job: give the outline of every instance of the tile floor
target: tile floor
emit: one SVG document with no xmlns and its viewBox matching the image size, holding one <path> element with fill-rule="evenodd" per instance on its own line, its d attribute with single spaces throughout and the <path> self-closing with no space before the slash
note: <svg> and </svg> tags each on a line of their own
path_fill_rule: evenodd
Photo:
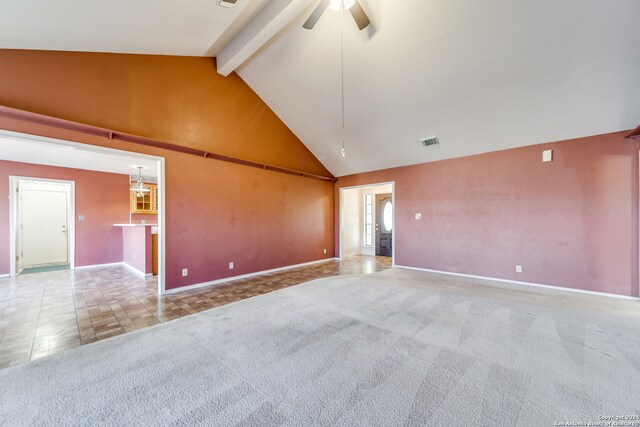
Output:
<svg viewBox="0 0 640 427">
<path fill-rule="evenodd" d="M 243 299 L 324 277 L 381 271 L 391 267 L 391 258 L 379 257 L 357 256 L 341 261 L 332 261 L 232 282 L 222 285 L 158 297 L 156 279 L 141 279 L 123 267 L 112 267 L 86 270 L 60 271 L 22 275 L 12 279 L 0 279 L 0 369 L 60 352 L 64 350 L 133 331 Z"/>
</svg>

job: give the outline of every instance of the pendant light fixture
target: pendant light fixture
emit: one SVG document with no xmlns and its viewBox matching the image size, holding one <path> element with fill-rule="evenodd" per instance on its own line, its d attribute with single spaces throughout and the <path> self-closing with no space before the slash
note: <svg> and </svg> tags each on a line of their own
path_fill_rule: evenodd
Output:
<svg viewBox="0 0 640 427">
<path fill-rule="evenodd" d="M 134 192 L 136 192 L 136 196 L 139 197 L 143 197 L 145 192 L 146 193 L 151 192 L 150 187 L 144 184 L 142 175 L 141 174 L 141 170 L 144 168 L 141 166 L 135 166 L 138 168 L 139 172 L 138 177 L 135 183 L 131 185 L 130 190 Z"/>
</svg>

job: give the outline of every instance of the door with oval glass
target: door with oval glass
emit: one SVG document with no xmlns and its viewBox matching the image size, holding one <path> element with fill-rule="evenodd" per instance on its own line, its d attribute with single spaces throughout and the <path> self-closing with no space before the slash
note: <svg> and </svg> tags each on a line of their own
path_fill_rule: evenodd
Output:
<svg viewBox="0 0 640 427">
<path fill-rule="evenodd" d="M 388 193 L 384 194 L 376 194 L 376 222 L 375 226 L 376 230 L 376 256 L 392 256 L 392 244 L 393 222 L 393 208 L 392 193 Z"/>
</svg>

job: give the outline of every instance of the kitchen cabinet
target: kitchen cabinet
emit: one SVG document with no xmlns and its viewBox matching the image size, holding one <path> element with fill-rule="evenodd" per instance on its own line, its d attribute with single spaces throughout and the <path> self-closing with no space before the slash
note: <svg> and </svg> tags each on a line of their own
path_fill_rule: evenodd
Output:
<svg viewBox="0 0 640 427">
<path fill-rule="evenodd" d="M 146 184 L 150 189 L 152 191 L 144 193 L 139 197 L 136 192 L 131 191 L 130 198 L 130 213 L 153 214 L 158 214 L 158 186 L 154 184 Z"/>
</svg>

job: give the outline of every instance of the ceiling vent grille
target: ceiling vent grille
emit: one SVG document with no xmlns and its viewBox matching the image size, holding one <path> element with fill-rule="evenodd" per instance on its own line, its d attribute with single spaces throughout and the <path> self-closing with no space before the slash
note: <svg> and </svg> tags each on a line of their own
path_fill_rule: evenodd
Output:
<svg viewBox="0 0 640 427">
<path fill-rule="evenodd" d="M 424 147 L 426 147 L 434 145 L 439 145 L 439 140 L 437 136 L 433 136 L 433 137 L 422 139 L 421 138 L 421 142 Z"/>
<path fill-rule="evenodd" d="M 230 8 L 234 6 L 237 2 L 237 0 L 217 0 L 217 5 L 224 7 Z"/>
</svg>

